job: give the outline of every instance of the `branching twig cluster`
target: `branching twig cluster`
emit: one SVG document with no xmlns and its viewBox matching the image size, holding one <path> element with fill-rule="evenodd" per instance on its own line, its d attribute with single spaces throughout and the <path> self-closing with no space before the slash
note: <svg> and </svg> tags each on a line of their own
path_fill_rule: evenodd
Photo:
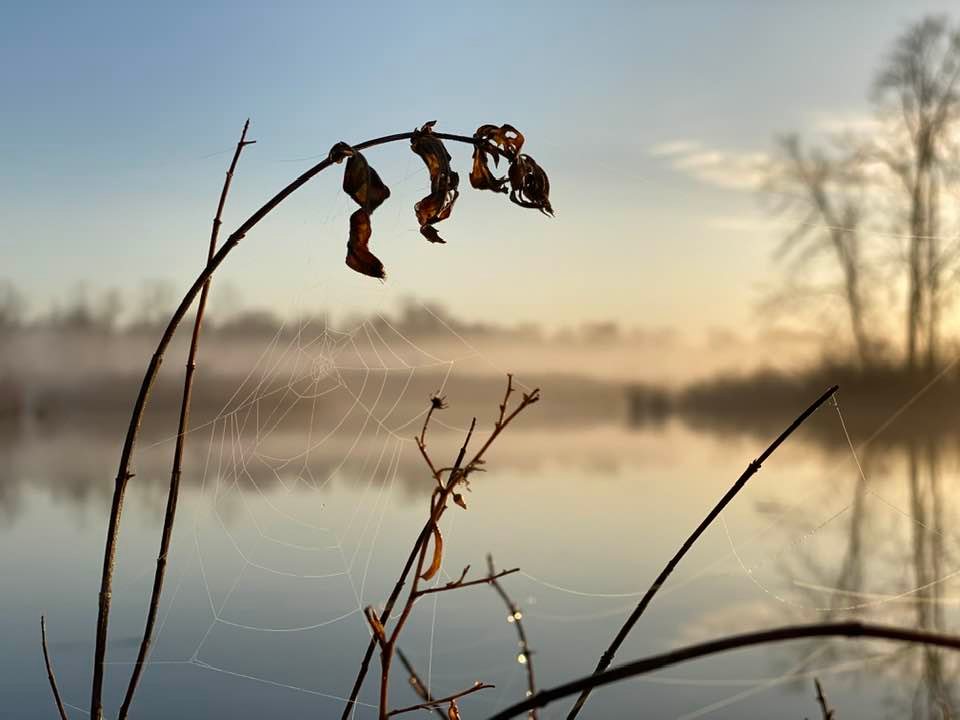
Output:
<svg viewBox="0 0 960 720">
<path fill-rule="evenodd" d="M 477 424 L 474 418 L 452 467 L 438 467 L 427 449 L 427 433 L 433 414 L 446 408 L 444 398 L 433 396 L 422 430 L 415 441 L 436 485 L 430 497 L 430 514 L 415 542 L 404 568 L 382 611 L 378 613 L 371 607 L 365 608 L 365 615 L 370 626 L 372 637 L 343 716 L 348 715 L 366 675 L 374 649 L 379 648 L 381 664 L 379 714 L 381 720 L 399 712 L 389 708 L 390 670 L 400 636 L 418 600 L 425 595 L 447 592 L 495 582 L 502 577 L 518 571 L 517 567 L 468 581 L 469 566 L 463 569 L 458 578 L 442 585 L 422 589 L 421 582 L 430 580 L 440 571 L 443 558 L 443 540 L 439 523 L 451 501 L 465 510 L 466 504 L 460 491 L 468 487 L 470 476 L 482 468 L 486 453 L 500 435 L 518 415 L 541 398 L 538 389 L 523 393 L 515 407 L 509 408 L 511 397 L 515 391 L 512 375 L 508 375 L 507 385 L 498 416 L 488 437 L 468 459 L 468 449 Z M 433 700 L 408 663 L 404 662 L 426 702 L 411 709 L 435 708 L 439 704 L 449 704 L 448 715 L 460 717 L 455 702 L 457 698 L 488 686 L 480 684 L 441 700 Z M 387 628 L 394 607 L 412 570 L 413 574 L 409 591 L 391 628 Z M 429 564 L 427 558 L 432 545 Z"/>
</svg>

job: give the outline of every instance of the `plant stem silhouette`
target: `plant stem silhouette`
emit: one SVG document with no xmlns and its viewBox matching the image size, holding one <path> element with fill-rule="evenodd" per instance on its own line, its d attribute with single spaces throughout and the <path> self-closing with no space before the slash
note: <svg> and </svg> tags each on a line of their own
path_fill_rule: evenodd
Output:
<svg viewBox="0 0 960 720">
<path fill-rule="evenodd" d="M 519 657 L 522 657 L 527 679 L 528 690 L 526 695 L 531 696 L 537 692 L 533 665 L 532 652 L 529 646 L 527 637 L 522 620 L 522 614 L 519 608 L 506 592 L 502 585 L 498 581 L 492 556 L 488 554 L 487 558 L 488 564 L 488 573 L 492 587 L 502 599 L 509 612 L 508 619 L 515 627 L 517 632 L 520 651 Z M 532 709 L 528 715 L 533 720 L 537 720 L 538 714 L 537 709 Z"/>
<path fill-rule="evenodd" d="M 396 654 L 406 670 L 410 678 L 410 683 L 415 692 L 424 702 L 431 703 L 435 702 L 435 699 L 430 692 L 409 659 L 405 655 L 399 645 L 396 649 Z M 432 711 L 443 720 L 448 720 L 446 713 L 442 711 L 439 707 L 434 706 Z"/>
<path fill-rule="evenodd" d="M 187 359 L 169 489 L 152 593 L 144 631 L 137 658 L 118 717 L 121 720 L 125 720 L 150 650 L 153 632 L 162 592 L 165 572 L 177 507 L 185 443 L 189 425 L 193 383 L 201 329 L 211 282 L 209 277 L 201 289 Z M 233 177 L 240 155 L 244 147 L 256 142 L 246 140 L 249 123 L 249 118 L 245 123 L 224 180 L 212 226 L 207 257 L 208 264 L 214 256 L 222 222 L 222 215 Z"/>
<path fill-rule="evenodd" d="M 836 637 L 881 639 L 902 643 L 915 643 L 960 651 L 960 637 L 904 628 L 851 621 L 847 622 L 789 626 L 756 632 L 734 635 L 682 648 L 633 661 L 541 691 L 530 698 L 507 708 L 492 716 L 487 720 L 507 720 L 536 708 L 541 708 L 558 699 L 698 658 L 747 647 L 807 638 Z"/>
<path fill-rule="evenodd" d="M 822 720 L 835 720 L 835 711 L 830 708 L 819 679 L 814 678 L 814 682 L 816 691 L 816 697 L 822 713 Z"/>
<path fill-rule="evenodd" d="M 45 617 L 41 615 L 41 641 L 44 660 L 49 683 L 61 720 L 67 720 L 66 710 L 61 698 L 55 676 L 49 656 L 47 644 Z"/>
<path fill-rule="evenodd" d="M 594 673 L 601 673 L 609 667 L 616 653 L 653 598 L 697 540 L 760 468 L 762 464 L 803 422 L 836 393 L 839 387 L 834 385 L 825 392 L 795 419 L 792 424 L 777 437 L 757 459 L 751 462 L 739 478 L 686 540 L 657 577 L 619 631 L 610 645 L 601 656 Z M 571 720 L 576 717 L 589 696 L 592 686 L 586 685 L 567 717 Z"/>
</svg>

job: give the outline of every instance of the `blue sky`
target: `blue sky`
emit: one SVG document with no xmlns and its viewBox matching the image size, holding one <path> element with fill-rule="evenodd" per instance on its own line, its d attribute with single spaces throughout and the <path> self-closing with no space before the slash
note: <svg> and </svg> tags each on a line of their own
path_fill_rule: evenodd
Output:
<svg viewBox="0 0 960 720">
<path fill-rule="evenodd" d="M 761 293 L 779 277 L 771 256 L 776 239 L 750 186 L 751 159 L 768 150 L 775 133 L 793 129 L 813 132 L 869 113 L 868 90 L 875 68 L 898 31 L 927 12 L 951 12 L 953 2 L 842 3 L 688 2 L 665 3 L 320 3 L 8 4 L 0 30 L 0 279 L 12 280 L 39 310 L 79 287 L 116 287 L 134 295 L 145 281 L 159 280 L 184 290 L 200 268 L 222 174 L 245 117 L 258 144 L 245 151 L 228 205 L 227 226 L 232 227 L 339 140 L 354 142 L 436 120 L 440 129 L 468 134 L 481 123 L 513 123 L 527 135 L 526 149 L 550 172 L 557 218 L 550 220 L 468 187 L 469 149 L 450 147 L 466 187 L 437 248 L 418 235 L 411 205 L 426 192 L 426 174 L 404 144 L 369 151 L 368 157 L 395 194 L 374 216 L 372 246 L 388 268 L 386 285 L 351 273 L 342 263 L 351 203 L 339 191 L 339 170 L 317 178 L 246 239 L 217 279 L 221 304 L 270 305 L 282 312 L 323 307 L 342 313 L 360 309 L 388 309 L 405 295 L 435 300 L 472 319 L 540 320 L 553 326 L 614 317 L 629 326 L 675 326 L 692 333 L 753 322 Z"/>
</svg>

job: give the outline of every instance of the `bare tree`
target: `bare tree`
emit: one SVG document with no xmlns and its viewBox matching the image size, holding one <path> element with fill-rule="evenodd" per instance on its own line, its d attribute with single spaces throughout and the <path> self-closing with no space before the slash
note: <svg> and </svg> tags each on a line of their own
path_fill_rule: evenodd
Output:
<svg viewBox="0 0 960 720">
<path fill-rule="evenodd" d="M 909 237 L 907 261 L 906 364 L 912 370 L 918 367 L 924 340 L 928 370 L 937 365 L 938 327 L 941 315 L 941 279 L 944 269 L 938 235 L 940 228 L 939 215 L 944 175 L 945 150 L 953 122 L 960 117 L 960 93 L 956 90 L 960 75 L 960 30 L 949 28 L 945 17 L 928 17 L 915 24 L 899 37 L 877 76 L 874 91 L 881 112 L 892 120 L 891 130 L 894 150 L 879 151 L 878 155 L 901 180 L 907 199 Z"/>
<path fill-rule="evenodd" d="M 859 230 L 863 209 L 864 182 L 859 170 L 856 153 L 836 158 L 820 148 L 805 149 L 797 134 L 781 137 L 778 142 L 779 153 L 771 165 L 764 191 L 776 200 L 775 212 L 797 212 L 798 222 L 781 243 L 776 255 L 781 258 L 794 256 L 793 268 L 798 270 L 824 254 L 832 255 L 840 268 L 843 292 L 854 342 L 860 362 L 867 366 L 872 358 L 874 344 L 867 329 L 864 310 L 866 304 L 863 295 L 863 263 Z"/>
<path fill-rule="evenodd" d="M 896 227 L 905 234 L 905 363 L 907 370 L 934 369 L 939 361 L 940 331 L 951 264 L 957 259 L 957 246 L 942 246 L 944 200 L 957 183 L 957 175 L 951 168 L 953 126 L 960 117 L 960 29 L 951 29 L 944 18 L 928 17 L 913 25 L 898 38 L 880 68 L 873 86 L 879 123 L 870 133 L 847 133 L 839 152 L 806 147 L 796 135 L 781 138 L 764 193 L 777 199 L 776 211 L 797 210 L 799 222 L 780 244 L 780 256 L 792 255 L 794 271 L 829 252 L 839 268 L 854 341 L 861 364 L 869 362 L 879 346 L 864 317 L 866 277 L 876 269 L 877 246 L 868 246 L 867 226 Z"/>
</svg>

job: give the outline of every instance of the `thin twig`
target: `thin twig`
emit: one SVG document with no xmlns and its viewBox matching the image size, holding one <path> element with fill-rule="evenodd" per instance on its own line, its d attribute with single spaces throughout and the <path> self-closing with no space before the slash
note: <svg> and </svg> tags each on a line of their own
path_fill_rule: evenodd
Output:
<svg viewBox="0 0 960 720">
<path fill-rule="evenodd" d="M 41 619 L 41 632 L 42 650 L 48 678 L 49 682 L 57 707 L 61 720 L 68 720 L 66 710 L 61 698 L 55 676 L 49 656 L 46 635 L 46 629 L 45 618 L 42 614 Z"/>
<path fill-rule="evenodd" d="M 185 444 L 189 427 L 193 382 L 201 329 L 211 282 L 209 277 L 201 289 L 187 358 L 175 446 L 164 522 L 156 565 L 154 581 L 146 622 L 138 654 L 118 717 L 122 720 L 126 718 L 151 648 L 152 638 L 161 596 L 177 507 Z M 250 123 L 249 118 L 245 123 L 224 180 L 211 230 L 207 258 L 208 264 L 215 254 L 225 204 L 240 155 L 244 147 L 256 142 L 245 140 Z"/>
<path fill-rule="evenodd" d="M 820 706 L 822 715 L 822 720 L 835 720 L 835 711 L 829 707 L 828 703 L 821 684 L 818 678 L 814 678 L 817 701 Z"/>
<path fill-rule="evenodd" d="M 552 702 L 593 688 L 610 684 L 690 660 L 746 647 L 806 638 L 829 637 L 866 638 L 927 645 L 960 650 L 960 637 L 911 629 L 855 622 L 848 622 L 790 626 L 732 636 L 681 648 L 665 653 L 636 660 L 539 692 L 530 698 L 507 708 L 492 716 L 487 720 L 507 720 L 535 708 L 541 708 Z"/>
<path fill-rule="evenodd" d="M 657 577 L 619 631 L 610 645 L 601 656 L 593 673 L 601 673 L 609 667 L 616 653 L 653 598 L 697 540 L 760 468 L 762 464 L 812 414 L 838 391 L 839 387 L 835 384 L 825 392 L 791 423 L 766 449 L 757 459 L 750 463 L 743 473 L 676 552 Z M 568 715 L 566 720 L 574 720 L 589 696 L 592 686 L 586 685 Z"/>
<path fill-rule="evenodd" d="M 442 485 L 441 472 L 436 469 L 433 462 L 428 453 L 426 447 L 426 435 L 429 424 L 435 410 L 441 410 L 446 409 L 445 397 L 438 395 L 433 395 L 430 400 L 430 408 L 428 409 L 420 435 L 415 437 L 415 441 L 422 456 L 438 485 Z"/>
<path fill-rule="evenodd" d="M 434 506 L 434 510 L 421 530 L 409 554 L 403 569 L 388 598 L 380 617 L 381 624 L 387 622 L 400 595 L 413 566 L 424 553 L 426 543 L 432 535 L 433 528 L 446 508 L 446 500 L 453 491 L 457 483 L 465 476 L 458 471 L 463 459 L 462 455 L 451 471 L 446 485 L 440 481 L 439 487 L 433 492 L 441 494 Z M 468 468 L 482 464 L 485 453 L 499 434 L 525 409 L 540 400 L 539 389 L 535 389 L 529 393 L 525 393 L 522 400 L 510 414 L 505 416 L 505 410 L 501 411 L 500 415 L 490 436 L 468 464 Z M 341 720 L 348 720 L 368 671 L 373 654 L 379 645 L 376 637 L 371 637 L 361 661 L 355 682 L 341 716 Z M 434 477 L 439 477 L 434 464 L 425 451 L 425 444 L 421 451 L 427 465 Z M 508 376 L 508 387 L 512 387 L 512 376 Z M 420 434 L 425 438 L 426 428 Z M 466 453 L 463 447 L 460 453 Z M 421 574 L 418 568 L 416 575 Z"/>
<path fill-rule="evenodd" d="M 131 414 L 120 456 L 118 471 L 115 481 L 105 542 L 99 595 L 92 682 L 90 715 L 93 720 L 102 720 L 102 690 L 112 592 L 112 584 L 123 504 L 128 483 L 133 476 L 132 459 L 143 416 L 167 349 L 180 324 L 199 293 L 218 268 L 246 235 L 287 198 L 321 172 L 335 164 L 329 156 L 308 169 L 273 196 L 240 225 L 227 239 L 192 284 L 171 316 L 145 371 Z M 380 145 L 412 139 L 414 132 L 404 132 L 376 138 L 351 146 L 357 151 Z M 497 148 L 472 137 L 442 133 L 433 133 L 437 138 L 476 146 L 481 145 L 493 153 Z"/>
<path fill-rule="evenodd" d="M 381 720 L 385 720 L 388 716 L 389 679 L 393 650 L 418 598 L 419 582 L 425 577 L 422 572 L 428 545 L 425 540 L 421 545 L 416 568 L 407 599 L 387 641 L 381 643 L 381 670 L 379 715 Z M 476 425 L 476 419 L 474 417 L 454 464 L 454 468 L 446 485 L 441 485 L 431 497 L 431 513 L 428 525 L 432 535 L 436 532 L 439 520 L 446 508 L 446 501 L 456 485 L 457 472 L 465 456 Z M 439 543 L 439 536 L 433 541 Z"/>
<path fill-rule="evenodd" d="M 412 706 L 393 710 L 388 713 L 387 717 L 423 709 L 431 709 L 441 705 L 450 703 L 456 700 L 482 690 L 495 688 L 493 684 L 483 683 L 478 681 L 471 687 L 448 696 L 436 699 Z"/>
<path fill-rule="evenodd" d="M 397 656 L 400 660 L 410 677 L 410 683 L 415 692 L 423 701 L 431 703 L 436 701 L 410 661 L 398 646 L 395 650 Z M 433 707 L 434 713 L 439 716 L 442 720 L 448 720 L 447 714 L 437 707 Z"/>
<path fill-rule="evenodd" d="M 530 648 L 523 624 L 521 610 L 506 592 L 502 585 L 498 582 L 492 555 L 488 554 L 487 558 L 490 583 L 507 607 L 509 612 L 508 619 L 516 629 L 519 641 L 520 655 L 524 660 L 523 662 L 527 678 L 527 697 L 532 696 L 537 690 L 532 657 L 533 653 Z M 538 709 L 532 709 L 529 713 L 529 717 L 533 720 L 538 720 Z"/>
<path fill-rule="evenodd" d="M 512 569 L 501 571 L 492 576 L 488 576 L 469 581 L 458 580 L 447 584 L 417 591 L 416 597 L 418 598 L 425 595 L 461 589 L 478 585 L 490 584 L 494 584 L 498 578 L 513 574 L 519 572 L 520 568 L 512 568 Z"/>
</svg>

